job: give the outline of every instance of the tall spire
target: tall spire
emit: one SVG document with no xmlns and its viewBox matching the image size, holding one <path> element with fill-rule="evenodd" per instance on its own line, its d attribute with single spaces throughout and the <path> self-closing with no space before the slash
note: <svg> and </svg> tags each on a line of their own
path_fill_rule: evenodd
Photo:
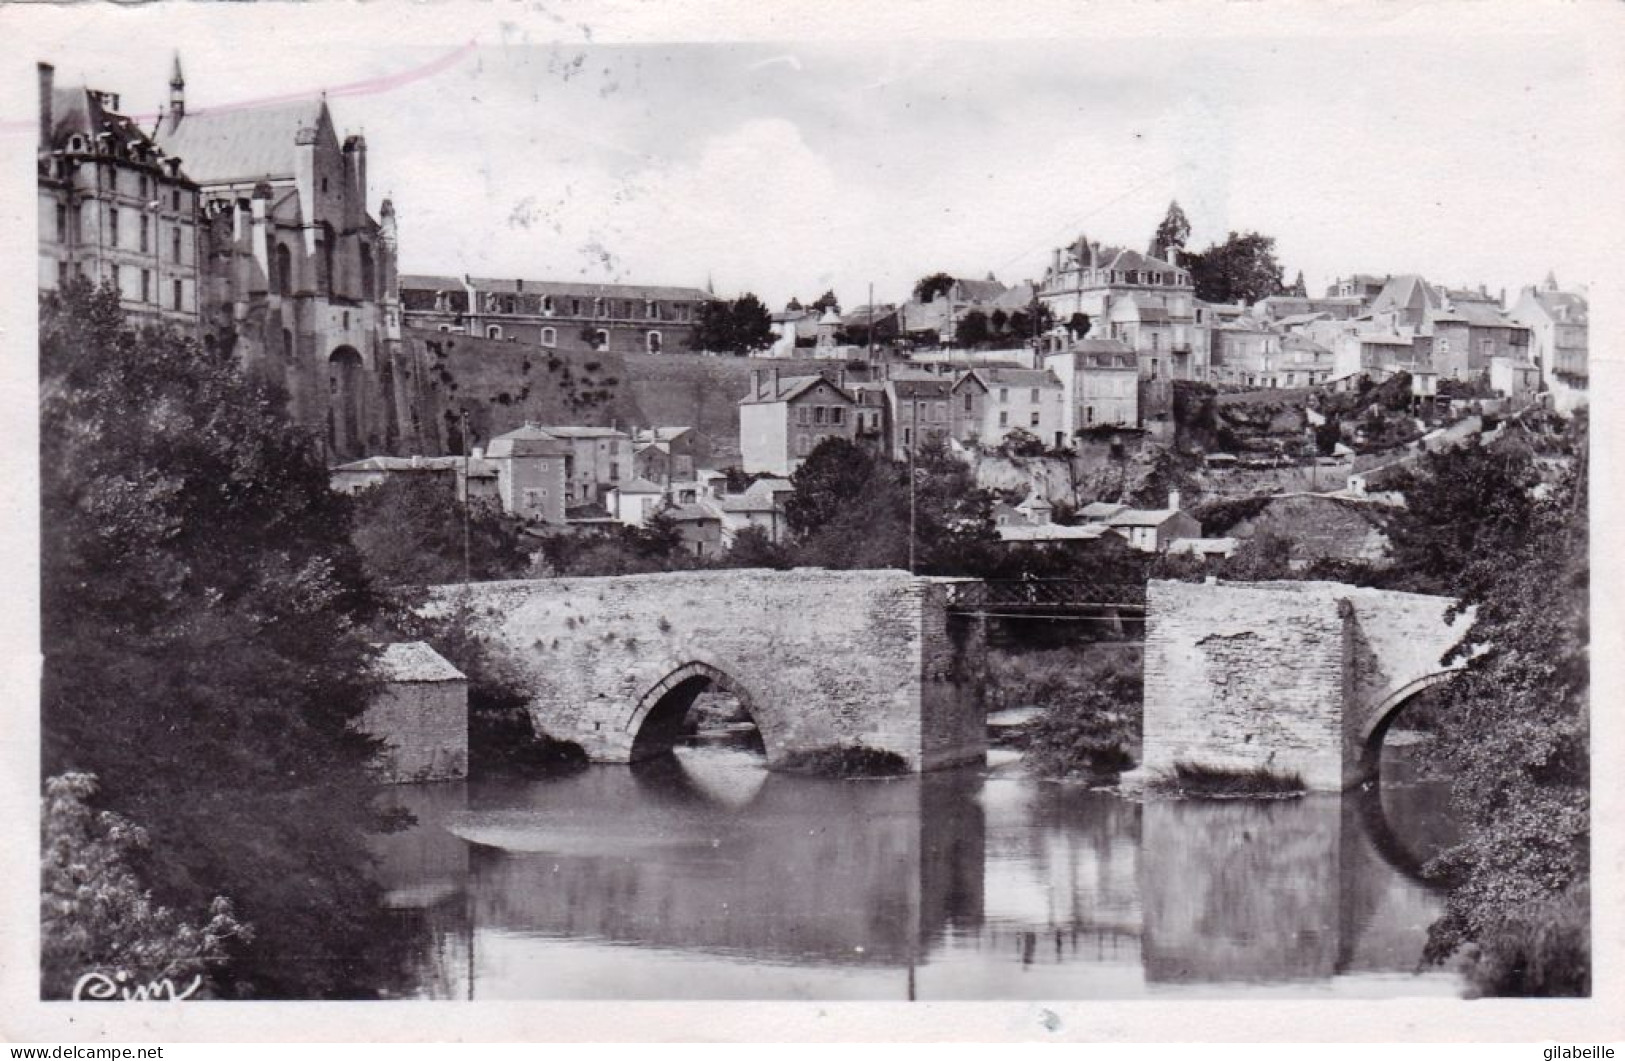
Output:
<svg viewBox="0 0 1625 1061">
<path fill-rule="evenodd" d="M 169 108 L 170 130 L 172 133 L 184 116 L 185 112 L 184 92 L 185 83 L 178 51 L 173 56 L 172 72 L 170 82 L 170 95 Z"/>
</svg>

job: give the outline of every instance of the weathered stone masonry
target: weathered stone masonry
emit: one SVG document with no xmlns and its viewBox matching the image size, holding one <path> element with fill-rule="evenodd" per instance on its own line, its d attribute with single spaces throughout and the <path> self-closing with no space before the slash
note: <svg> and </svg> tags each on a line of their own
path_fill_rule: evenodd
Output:
<svg viewBox="0 0 1625 1061">
<path fill-rule="evenodd" d="M 1309 788 L 1331 790 L 1357 783 L 1370 774 L 1370 754 L 1399 706 L 1422 688 L 1445 679 L 1458 663 L 1447 667 L 1441 660 L 1470 624 L 1470 614 L 1447 623 L 1451 599 L 1355 587 L 1332 582 L 1196 583 L 1153 581 L 1147 587 L 1143 771 L 1166 771 L 1181 762 L 1240 769 L 1259 767 L 1301 775 Z"/>
<path fill-rule="evenodd" d="M 529 676 L 532 717 L 538 729 L 555 738 L 579 743 L 596 762 L 624 762 L 662 750 L 671 732 L 650 738 L 699 691 L 716 686 L 740 696 L 763 735 L 770 765 L 793 751 L 857 744 L 895 752 L 920 771 L 981 759 L 985 752 L 983 697 L 985 642 L 973 622 L 946 614 L 947 582 L 888 571 L 693 571 L 600 578 L 570 578 L 441 587 L 437 599 L 448 602 L 467 592 L 479 633 L 506 648 Z"/>
</svg>

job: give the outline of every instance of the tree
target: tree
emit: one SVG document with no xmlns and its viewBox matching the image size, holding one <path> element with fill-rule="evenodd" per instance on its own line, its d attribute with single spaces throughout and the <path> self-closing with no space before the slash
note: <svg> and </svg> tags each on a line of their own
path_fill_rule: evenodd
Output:
<svg viewBox="0 0 1625 1061">
<path fill-rule="evenodd" d="M 1190 234 L 1190 223 L 1176 201 L 1171 201 L 1167 213 L 1157 229 L 1151 242 L 1148 253 L 1152 257 L 1179 264 L 1176 255 L 1183 251 Z"/>
<path fill-rule="evenodd" d="M 156 904 L 191 911 L 226 896 L 254 934 L 229 941 L 230 965 L 215 976 L 223 993 L 315 998 L 384 990 L 411 933 L 386 927 L 381 890 L 370 873 L 366 834 L 387 826 L 368 767 L 379 745 L 352 726 L 372 696 L 368 624 L 383 615 L 351 542 L 346 504 L 328 488 L 328 471 L 311 437 L 284 417 L 281 394 L 241 374 L 233 355 L 160 330 L 133 330 L 123 320 L 117 291 L 77 282 L 42 300 L 40 334 L 42 477 L 42 640 L 44 660 L 41 712 L 44 776 L 85 773 L 98 778 L 98 806 L 144 826 L 152 845 L 140 864 Z"/>
<path fill-rule="evenodd" d="M 214 995 L 213 973 L 228 961 L 228 941 L 249 934 L 233 915 L 230 901 L 216 896 L 201 927 L 180 921 L 175 911 L 153 901 L 131 864 L 149 844 L 147 832 L 114 813 L 94 810 L 89 802 L 97 790 L 93 776 L 72 773 L 47 779 L 42 804 L 41 929 L 41 997 L 56 999 L 70 998 L 79 979 L 90 971 L 112 979 L 123 975 L 131 986 L 167 981 L 173 991 L 193 998 Z M 193 991 L 193 977 L 201 978 L 200 990 Z"/>
<path fill-rule="evenodd" d="M 735 534 L 733 542 L 723 561 L 725 566 L 733 568 L 756 568 L 786 569 L 793 565 L 788 550 L 773 541 L 762 527 L 752 525 L 741 529 Z"/>
<path fill-rule="evenodd" d="M 1474 503 L 1483 505 L 1482 536 L 1455 558 L 1433 548 L 1461 539 L 1445 515 L 1427 517 L 1421 551 L 1409 540 L 1406 555 L 1435 569 L 1457 568 L 1455 586 L 1462 606 L 1476 609 L 1455 658 L 1467 658 L 1463 673 L 1438 689 L 1436 737 L 1425 752 L 1434 767 L 1451 779 L 1452 802 L 1463 831 L 1462 840 L 1429 865 L 1428 872 L 1451 883 L 1444 916 L 1430 928 L 1428 954 L 1437 961 L 1468 947 L 1470 978 L 1482 994 L 1583 995 L 1590 993 L 1589 890 L 1589 671 L 1587 486 L 1584 464 L 1584 423 L 1574 427 L 1578 469 L 1533 495 L 1520 467 L 1511 468 L 1496 491 L 1483 476 L 1494 456 L 1470 453 L 1438 469 L 1466 472 L 1467 483 L 1416 483 L 1406 499 L 1448 498 L 1457 517 L 1468 516 Z M 1408 508 L 1408 521 L 1422 516 Z"/>
<path fill-rule="evenodd" d="M 996 308 L 988 319 L 991 328 L 991 332 L 1000 335 L 1004 335 L 1009 327 L 1010 317 L 1002 308 Z"/>
<path fill-rule="evenodd" d="M 1200 253 L 1183 255 L 1183 263 L 1191 274 L 1197 298 L 1216 303 L 1254 302 L 1282 292 L 1282 270 L 1274 255 L 1274 239 L 1252 232 L 1241 234 L 1232 231 L 1224 243 L 1212 245 Z"/>
<path fill-rule="evenodd" d="M 1089 316 L 1081 312 L 1074 312 L 1068 320 L 1067 329 L 1069 336 L 1075 341 L 1087 336 L 1091 328 L 1092 323 Z"/>
<path fill-rule="evenodd" d="M 1287 293 L 1298 298 L 1308 298 L 1308 293 L 1303 273 L 1301 269 L 1297 273 L 1294 281 Z"/>
<path fill-rule="evenodd" d="M 1513 552 L 1523 547 L 1536 506 L 1534 491 L 1539 476 L 1531 458 L 1526 452 L 1467 444 L 1424 455 L 1408 478 L 1396 484 L 1407 503 L 1388 524 L 1389 553 L 1398 587 L 1416 592 L 1455 595 L 1477 591 L 1470 579 L 1485 570 L 1471 563 L 1480 552 Z"/>
<path fill-rule="evenodd" d="M 955 343 L 963 347 L 972 348 L 981 346 L 987 343 L 991 334 L 987 315 L 979 310 L 971 310 L 958 320 L 955 329 Z"/>
<path fill-rule="evenodd" d="M 735 300 L 716 300 L 702 305 L 689 345 L 694 350 L 743 356 L 766 348 L 774 342 L 769 312 L 753 294 L 748 293 Z"/>
<path fill-rule="evenodd" d="M 435 475 L 393 475 L 383 483 L 360 492 L 353 497 L 353 540 L 374 583 L 389 586 L 423 586 L 464 582 L 464 506 L 456 500 L 451 483 Z M 495 505 L 476 503 L 468 512 L 470 574 L 476 581 L 520 577 L 529 563 L 529 553 L 521 538 L 518 521 L 503 514 Z"/>
<path fill-rule="evenodd" d="M 786 312 L 803 311 L 803 307 L 798 298 L 792 296 L 786 305 Z"/>
<path fill-rule="evenodd" d="M 840 314 L 840 304 L 832 289 L 827 291 L 807 307 L 820 313 L 833 309 L 836 314 Z"/>
<path fill-rule="evenodd" d="M 932 301 L 939 295 L 943 295 L 952 291 L 956 281 L 951 275 L 941 272 L 937 272 L 922 278 L 915 284 L 913 291 L 914 301 L 921 303 L 928 303 Z"/>
<path fill-rule="evenodd" d="M 868 450 L 845 439 L 827 437 L 817 445 L 790 478 L 795 490 L 785 504 L 785 516 L 788 527 L 798 539 L 805 540 L 831 522 L 862 493 L 875 469 L 876 459 Z"/>
</svg>

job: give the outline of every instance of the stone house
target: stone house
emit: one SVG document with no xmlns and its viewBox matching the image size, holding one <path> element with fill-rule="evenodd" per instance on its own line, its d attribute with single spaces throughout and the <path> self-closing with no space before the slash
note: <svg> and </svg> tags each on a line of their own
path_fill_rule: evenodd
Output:
<svg viewBox="0 0 1625 1061">
<path fill-rule="evenodd" d="M 1122 341 L 1085 338 L 1070 345 L 1065 351 L 1046 355 L 1043 364 L 1060 382 L 1062 390 L 1060 429 L 1069 440 L 1079 432 L 1099 427 L 1137 428 L 1139 424 L 1139 369 L 1135 352 Z"/>
<path fill-rule="evenodd" d="M 1268 387 L 1276 384 L 1275 374 L 1282 348 L 1282 336 L 1268 325 L 1251 317 L 1245 317 L 1212 328 L 1209 335 L 1211 345 L 1210 356 L 1212 363 L 1211 377 L 1216 381 L 1249 387 Z"/>
<path fill-rule="evenodd" d="M 606 491 L 604 503 L 611 516 L 628 527 L 643 527 L 650 516 L 665 504 L 665 492 L 662 487 L 641 477 L 635 477 L 630 480 L 614 485 Z"/>
<path fill-rule="evenodd" d="M 975 437 L 988 446 L 997 446 L 1011 431 L 1019 429 L 1036 437 L 1046 446 L 1063 447 L 1068 437 L 1065 428 L 1065 394 L 1061 381 L 1048 369 L 997 367 L 978 367 L 964 374 L 953 389 L 959 393 L 954 413 L 976 415 L 971 407 L 978 403 L 966 401 L 980 391 L 980 422 Z M 955 429 L 954 438 L 972 438 L 967 430 Z M 973 378 L 978 387 L 969 383 Z"/>
<path fill-rule="evenodd" d="M 375 456 L 337 466 L 329 470 L 329 486 L 337 492 L 351 495 L 382 484 L 392 479 L 409 477 L 435 481 L 443 485 L 449 495 L 456 493 L 458 488 L 458 473 L 451 459 L 441 458 Z"/>
<path fill-rule="evenodd" d="M 894 375 L 885 381 L 885 393 L 887 401 L 887 451 L 892 460 L 905 461 L 914 452 L 932 440 L 945 440 L 952 436 L 952 413 L 955 380 L 928 372 L 927 374 Z"/>
<path fill-rule="evenodd" d="M 498 492 L 504 511 L 521 518 L 561 526 L 566 523 L 566 510 L 570 502 L 569 484 L 573 463 L 573 446 L 555 437 L 547 430 L 534 425 L 528 425 L 492 439 L 485 450 L 485 459 L 496 467 Z"/>
<path fill-rule="evenodd" d="M 1588 384 L 1589 306 L 1583 295 L 1560 290 L 1555 277 L 1549 274 L 1541 287 L 1525 287 L 1507 316 L 1531 330 L 1530 355 L 1539 367 L 1544 388 L 1553 394 L 1556 407 L 1565 412 L 1585 403 Z"/>
<path fill-rule="evenodd" d="M 1498 357 L 1525 364 L 1532 364 L 1530 329 L 1509 319 L 1492 302 L 1474 301 L 1451 301 L 1428 317 L 1428 331 L 1432 338 L 1432 366 L 1443 378 L 1459 380 L 1481 379 L 1488 375 L 1493 360 Z"/>
<path fill-rule="evenodd" d="M 781 377 L 776 367 L 765 373 L 753 369 L 750 390 L 739 402 L 741 465 L 746 472 L 765 472 L 786 477 L 798 469 L 815 447 L 826 438 L 854 439 L 857 431 L 856 402 L 843 386 L 820 375 Z"/>
<path fill-rule="evenodd" d="M 1202 526 L 1196 519 L 1180 509 L 1178 493 L 1170 494 L 1167 508 L 1151 510 L 1126 508 L 1108 517 L 1103 521 L 1106 527 L 1124 539 L 1131 547 L 1144 552 L 1165 552 L 1173 540 L 1202 537 Z"/>
<path fill-rule="evenodd" d="M 681 536 L 684 548 L 700 559 L 710 559 L 721 555 L 725 548 L 723 537 L 723 515 L 713 502 L 700 502 L 695 504 L 670 506 L 662 511 L 675 523 Z"/>
<path fill-rule="evenodd" d="M 380 779 L 393 783 L 404 783 L 461 779 L 468 775 L 468 680 L 459 670 L 422 641 L 384 645 L 373 667 L 380 686 L 357 724 L 358 729 L 384 742 L 378 758 Z"/>
<path fill-rule="evenodd" d="M 634 457 L 634 474 L 655 483 L 664 484 L 692 479 L 696 468 L 697 433 L 691 428 L 674 426 L 637 429 L 632 430 L 632 442 Z"/>
</svg>

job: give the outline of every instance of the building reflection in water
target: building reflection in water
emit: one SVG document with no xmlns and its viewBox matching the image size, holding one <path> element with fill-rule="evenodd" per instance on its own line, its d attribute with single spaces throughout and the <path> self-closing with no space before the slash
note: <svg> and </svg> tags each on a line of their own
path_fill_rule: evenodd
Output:
<svg viewBox="0 0 1625 1061">
<path fill-rule="evenodd" d="M 1351 802 L 1328 796 L 1277 802 L 1130 801 L 1075 786 L 964 771 L 878 781 L 840 782 L 769 774 L 751 759 L 709 752 L 641 768 L 603 767 L 552 779 L 401 788 L 397 798 L 420 818 L 414 830 L 380 839 L 380 871 L 403 915 L 429 918 L 438 946 L 424 961 L 421 993 L 435 997 L 715 997 L 904 998 L 1109 997 L 1184 985 L 1305 984 L 1376 974 L 1402 983 L 1414 974 L 1438 900 L 1379 856 Z"/>
</svg>

